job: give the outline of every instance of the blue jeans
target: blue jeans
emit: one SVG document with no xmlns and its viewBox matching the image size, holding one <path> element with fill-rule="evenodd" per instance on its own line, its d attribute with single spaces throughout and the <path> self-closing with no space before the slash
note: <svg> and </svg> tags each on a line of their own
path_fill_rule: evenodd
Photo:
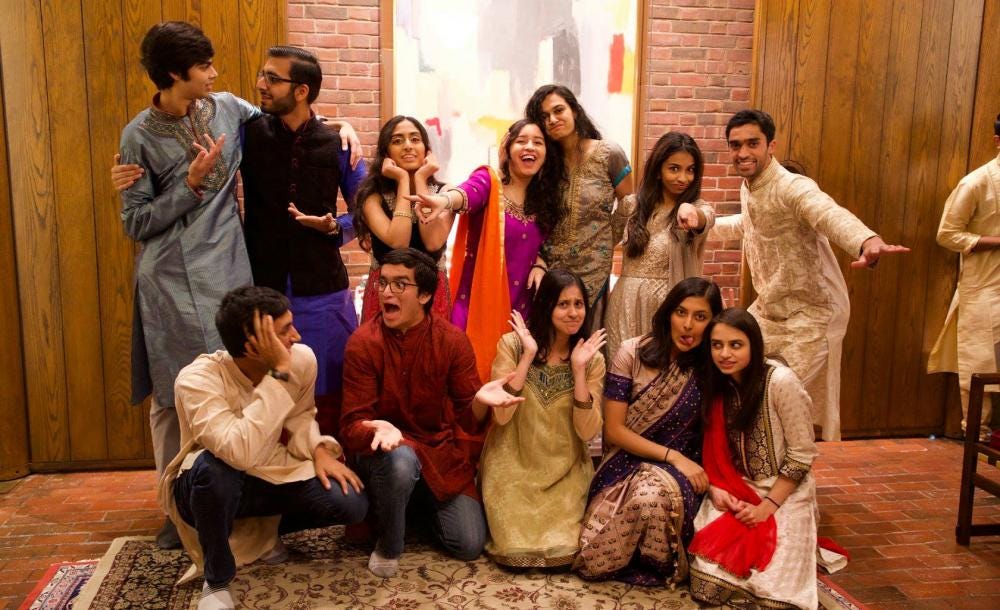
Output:
<svg viewBox="0 0 1000 610">
<path fill-rule="evenodd" d="M 204 555 L 205 580 L 211 586 L 225 585 L 235 577 L 236 566 L 229 542 L 234 520 L 239 518 L 281 515 L 279 532 L 284 533 L 339 524 L 357 523 L 364 519 L 368 506 L 367 496 L 350 488 L 347 496 L 334 480 L 329 491 L 325 489 L 316 477 L 303 481 L 281 484 L 273 484 L 235 469 L 206 450 L 201 453 L 191 468 L 180 475 L 174 483 L 173 492 L 178 511 L 183 519 L 196 530 Z"/>
<path fill-rule="evenodd" d="M 401 446 L 390 452 L 356 457 L 356 471 L 364 481 L 376 515 L 380 534 L 376 547 L 381 556 L 388 558 L 398 558 L 403 552 L 407 508 L 417 515 L 429 517 L 434 534 L 448 553 L 460 560 L 471 561 L 480 555 L 486 542 L 487 526 L 482 506 L 477 500 L 460 494 L 444 502 L 438 501 L 421 478 L 421 464 L 413 450 L 407 446 Z"/>
</svg>

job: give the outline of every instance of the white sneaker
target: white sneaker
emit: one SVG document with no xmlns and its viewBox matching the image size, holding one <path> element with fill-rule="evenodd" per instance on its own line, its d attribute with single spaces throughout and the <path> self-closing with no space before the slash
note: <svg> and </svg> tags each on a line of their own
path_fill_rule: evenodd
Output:
<svg viewBox="0 0 1000 610">
<path fill-rule="evenodd" d="M 397 571 L 399 562 L 398 558 L 389 559 L 381 556 L 377 550 L 373 550 L 368 563 L 369 570 L 375 575 L 382 578 L 389 578 L 395 575 Z"/>
<path fill-rule="evenodd" d="M 198 610 L 235 610 L 235 605 L 227 584 L 215 589 L 211 588 L 206 581 L 203 586 L 202 596 L 197 607 Z"/>
<path fill-rule="evenodd" d="M 283 563 L 289 559 L 289 552 L 279 536 L 275 545 L 267 552 L 259 558 L 260 561 L 268 565 L 277 565 Z"/>
</svg>

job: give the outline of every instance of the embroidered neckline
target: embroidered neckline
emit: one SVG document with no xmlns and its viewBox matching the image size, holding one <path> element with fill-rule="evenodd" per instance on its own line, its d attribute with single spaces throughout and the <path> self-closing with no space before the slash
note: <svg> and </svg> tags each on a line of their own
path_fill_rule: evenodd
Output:
<svg viewBox="0 0 1000 610">
<path fill-rule="evenodd" d="M 533 222 L 537 216 L 534 215 L 527 215 L 524 210 L 524 205 L 515 202 L 502 193 L 501 194 L 501 201 L 506 214 L 524 223 Z"/>
</svg>

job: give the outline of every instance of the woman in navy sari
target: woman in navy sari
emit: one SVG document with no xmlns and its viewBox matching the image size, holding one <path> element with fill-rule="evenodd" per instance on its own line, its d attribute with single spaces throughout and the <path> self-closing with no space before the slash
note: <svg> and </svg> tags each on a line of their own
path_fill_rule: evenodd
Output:
<svg viewBox="0 0 1000 610">
<path fill-rule="evenodd" d="M 641 585 L 675 584 L 687 579 L 688 567 L 684 547 L 693 535 L 693 519 L 709 480 L 699 463 L 701 448 L 701 390 L 695 374 L 708 362 L 708 352 L 702 335 L 709 321 L 723 308 L 718 286 L 702 277 L 685 278 L 673 288 L 655 314 L 651 333 L 625 341 L 610 365 L 605 384 L 605 454 L 593 480 L 580 543 L 581 549 L 574 566 L 585 579 L 613 578 Z"/>
</svg>

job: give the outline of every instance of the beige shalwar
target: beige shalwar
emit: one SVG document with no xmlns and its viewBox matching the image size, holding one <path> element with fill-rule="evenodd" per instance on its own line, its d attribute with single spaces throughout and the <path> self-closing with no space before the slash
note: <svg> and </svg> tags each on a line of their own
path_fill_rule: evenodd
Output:
<svg viewBox="0 0 1000 610">
<path fill-rule="evenodd" d="M 761 325 L 767 352 L 780 354 L 802 381 L 812 399 L 814 423 L 821 425 L 823 440 L 840 440 L 840 365 L 842 345 L 850 313 L 847 286 L 831 247 L 830 240 L 852 256 L 859 256 L 863 242 L 877 235 L 848 210 L 840 206 L 807 177 L 789 172 L 772 158 L 762 173 L 751 183 L 744 182 L 741 188 L 742 213 L 718 219 L 709 239 L 741 240 L 745 262 L 749 267 L 752 283 L 758 297 L 748 309 Z"/>
<path fill-rule="evenodd" d="M 937 244 L 961 254 L 959 280 L 943 328 L 929 356 L 927 372 L 958 372 L 963 415 L 962 426 L 965 430 L 971 374 L 997 372 L 1000 361 L 1000 248 L 972 252 L 981 236 L 1000 236 L 1000 155 L 962 179 L 946 201 L 937 234 Z M 988 396 L 983 405 L 980 433 L 987 433 L 992 411 Z M 986 386 L 987 391 L 998 391 L 997 386 Z"/>
</svg>

